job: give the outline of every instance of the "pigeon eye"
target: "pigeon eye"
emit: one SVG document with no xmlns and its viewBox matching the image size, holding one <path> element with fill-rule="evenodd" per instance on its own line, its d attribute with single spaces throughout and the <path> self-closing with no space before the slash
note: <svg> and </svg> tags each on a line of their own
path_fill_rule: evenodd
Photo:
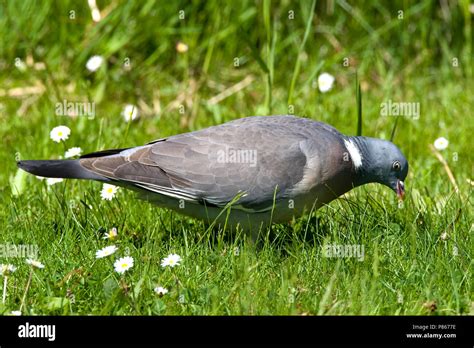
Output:
<svg viewBox="0 0 474 348">
<path fill-rule="evenodd" d="M 401 167 L 401 165 L 399 161 L 395 161 L 395 163 L 394 161 L 392 167 L 394 171 L 400 171 Z"/>
</svg>

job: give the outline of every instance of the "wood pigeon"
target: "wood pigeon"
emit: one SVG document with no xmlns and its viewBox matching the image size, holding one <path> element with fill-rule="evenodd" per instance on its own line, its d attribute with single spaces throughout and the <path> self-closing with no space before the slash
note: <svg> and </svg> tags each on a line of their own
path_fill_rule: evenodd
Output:
<svg viewBox="0 0 474 348">
<path fill-rule="evenodd" d="M 227 224 L 254 230 L 272 222 L 286 222 L 312 209 L 316 209 L 358 186 L 374 182 L 390 187 L 402 199 L 404 195 L 404 183 L 408 170 L 408 162 L 396 145 L 385 140 L 359 136 L 346 136 L 327 124 L 309 119 L 285 115 L 247 117 L 197 131 L 172 136 L 154 141 L 143 146 L 101 151 L 85 155 L 75 160 L 29 160 L 17 162 L 20 169 L 42 177 L 86 179 L 99 181 L 134 189 L 139 192 L 143 198 L 186 215 L 211 222 L 223 223 L 227 219 Z M 231 205 L 230 214 L 222 209 Z"/>
</svg>

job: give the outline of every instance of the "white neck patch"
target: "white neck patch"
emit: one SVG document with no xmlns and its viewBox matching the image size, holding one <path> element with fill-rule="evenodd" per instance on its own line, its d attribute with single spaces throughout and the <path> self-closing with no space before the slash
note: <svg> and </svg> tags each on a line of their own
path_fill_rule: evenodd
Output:
<svg viewBox="0 0 474 348">
<path fill-rule="evenodd" d="M 350 140 L 348 140 L 344 139 L 344 143 L 348 152 L 349 152 L 350 156 L 355 167 L 357 169 L 362 166 L 362 156 L 359 150 L 355 144 Z"/>
</svg>

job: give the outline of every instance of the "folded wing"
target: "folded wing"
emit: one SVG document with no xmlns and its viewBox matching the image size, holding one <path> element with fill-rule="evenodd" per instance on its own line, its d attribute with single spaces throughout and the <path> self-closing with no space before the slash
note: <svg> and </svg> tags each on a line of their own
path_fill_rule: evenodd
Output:
<svg viewBox="0 0 474 348">
<path fill-rule="evenodd" d="M 97 157 L 92 154 L 86 156 L 80 160 L 81 165 L 95 173 L 145 190 L 172 197 L 206 205 L 224 206 L 240 193 L 244 194 L 238 201 L 239 208 L 250 211 L 264 211 L 272 208 L 274 199 L 278 201 L 286 196 L 293 187 L 303 179 L 307 156 L 302 145 L 307 139 L 308 135 L 304 129 L 300 130 L 287 122 L 246 122 L 244 118 L 241 122 L 232 122 L 219 126 L 158 140 L 145 146 L 123 150 L 115 154 L 108 152 Z"/>
</svg>

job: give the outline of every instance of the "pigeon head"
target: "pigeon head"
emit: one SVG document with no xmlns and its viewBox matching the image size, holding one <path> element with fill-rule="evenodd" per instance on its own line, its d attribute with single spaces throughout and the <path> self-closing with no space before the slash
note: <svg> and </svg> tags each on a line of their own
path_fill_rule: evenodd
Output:
<svg viewBox="0 0 474 348">
<path fill-rule="evenodd" d="M 349 137 L 345 142 L 353 161 L 356 173 L 354 182 L 355 186 L 375 182 L 382 184 L 392 189 L 400 199 L 403 199 L 405 191 L 404 182 L 408 172 L 408 162 L 397 146 L 388 141 L 380 139 L 358 136 L 360 137 Z"/>
</svg>

